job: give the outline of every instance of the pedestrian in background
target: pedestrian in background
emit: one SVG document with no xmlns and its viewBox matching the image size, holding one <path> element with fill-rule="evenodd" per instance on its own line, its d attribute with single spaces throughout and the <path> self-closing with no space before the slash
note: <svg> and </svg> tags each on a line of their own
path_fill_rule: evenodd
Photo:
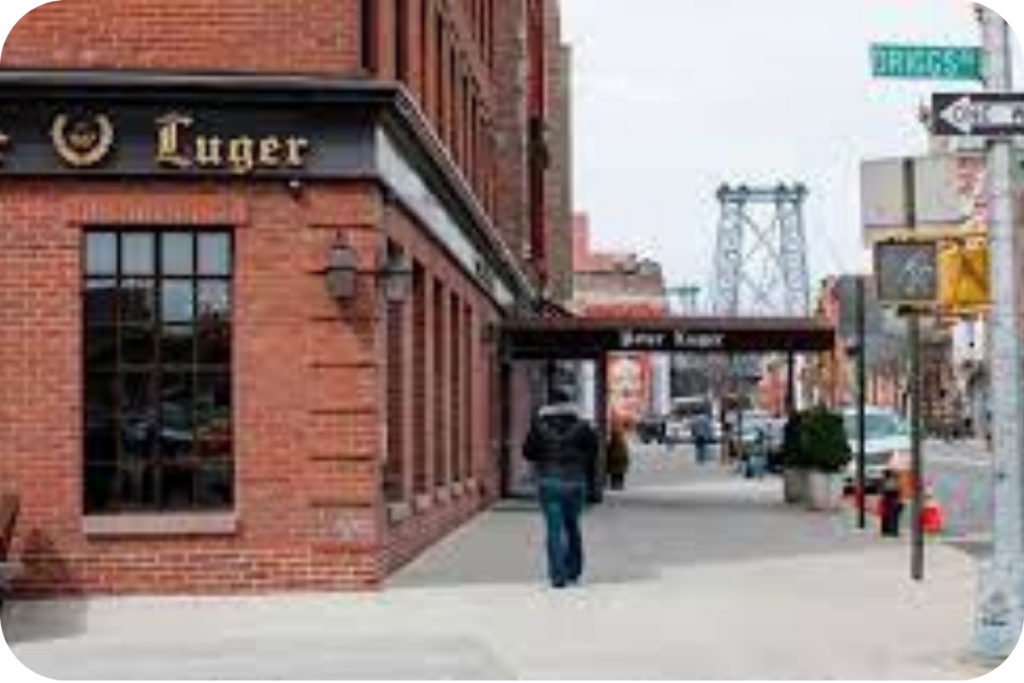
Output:
<svg viewBox="0 0 1024 683">
<path fill-rule="evenodd" d="M 712 431 L 710 419 L 706 415 L 700 414 L 691 422 L 691 435 L 695 448 L 697 465 L 702 465 L 706 463 L 708 459 L 708 452 L 710 444 L 712 440 Z"/>
<path fill-rule="evenodd" d="M 747 461 L 747 478 L 763 479 L 768 467 L 768 439 L 766 427 L 760 427 L 757 430 Z"/>
<path fill-rule="evenodd" d="M 586 503 L 589 473 L 594 470 L 599 448 L 599 439 L 593 427 L 579 415 L 578 408 L 563 395 L 553 397 L 556 402 L 541 409 L 532 422 L 523 450 L 524 458 L 533 464 L 538 485 L 538 496 L 546 527 L 546 549 L 549 579 L 552 587 L 559 589 L 580 580 L 584 567 L 584 554 L 581 524 L 581 517 Z"/>
<path fill-rule="evenodd" d="M 733 430 L 731 423 L 727 421 L 722 424 L 721 454 L 722 464 L 728 467 L 734 466 L 737 454 L 736 451 L 736 445 L 734 441 Z"/>
<path fill-rule="evenodd" d="M 607 467 L 610 487 L 614 490 L 623 490 L 625 478 L 630 466 L 630 458 L 629 447 L 624 426 L 621 420 L 613 420 L 611 427 L 607 451 Z"/>
<path fill-rule="evenodd" d="M 895 472 L 887 468 L 884 472 L 880 496 L 880 519 L 882 536 L 891 537 L 898 537 L 900 533 L 900 520 L 903 510 L 903 506 L 899 483 Z"/>
</svg>

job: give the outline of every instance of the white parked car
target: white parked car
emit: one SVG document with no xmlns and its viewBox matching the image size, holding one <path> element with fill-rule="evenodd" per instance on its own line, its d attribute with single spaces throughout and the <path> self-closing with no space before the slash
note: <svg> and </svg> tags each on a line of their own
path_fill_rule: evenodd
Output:
<svg viewBox="0 0 1024 683">
<path fill-rule="evenodd" d="M 889 409 L 876 407 L 867 407 L 865 414 L 865 457 L 866 485 L 868 489 L 876 488 L 883 478 L 886 470 L 897 472 L 907 469 L 911 444 L 909 428 L 905 421 L 895 412 Z M 859 452 L 858 413 L 857 408 L 846 408 L 843 412 L 844 423 L 852 454 L 852 458 L 847 471 L 847 481 L 852 485 L 857 479 L 857 460 Z"/>
<path fill-rule="evenodd" d="M 690 426 L 688 420 L 679 418 L 670 418 L 666 423 L 666 442 L 670 444 L 680 444 L 687 443 L 692 440 Z"/>
<path fill-rule="evenodd" d="M 735 433 L 738 423 L 742 423 L 742 440 L 745 445 L 751 445 L 758 441 L 762 432 L 766 438 L 768 447 L 774 447 L 776 441 L 781 439 L 781 422 L 768 412 L 760 410 L 746 410 L 740 415 L 731 412 L 727 417 L 727 422 Z"/>
</svg>

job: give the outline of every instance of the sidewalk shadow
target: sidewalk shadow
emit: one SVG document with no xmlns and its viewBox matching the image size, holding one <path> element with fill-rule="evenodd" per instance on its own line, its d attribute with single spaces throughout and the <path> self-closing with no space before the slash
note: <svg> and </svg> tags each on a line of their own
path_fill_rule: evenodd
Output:
<svg viewBox="0 0 1024 683">
<path fill-rule="evenodd" d="M 32 642 L 42 642 L 72 638 L 83 634 L 86 630 L 88 604 L 83 600 L 65 600 L 56 602 L 17 601 L 5 603 L 0 616 L 0 626 L 8 646 Z"/>
<path fill-rule="evenodd" d="M 86 628 L 87 603 L 82 600 L 41 601 L 18 599 L 18 583 L 38 582 L 43 575 L 50 584 L 65 582 L 70 568 L 59 559 L 60 555 L 49 538 L 36 529 L 26 535 L 21 552 L 24 557 L 23 574 L 16 583 L 15 598 L 5 601 L 0 616 L 0 622 L 5 640 L 11 646 L 21 643 L 54 640 L 73 637 L 84 632 Z"/>
</svg>

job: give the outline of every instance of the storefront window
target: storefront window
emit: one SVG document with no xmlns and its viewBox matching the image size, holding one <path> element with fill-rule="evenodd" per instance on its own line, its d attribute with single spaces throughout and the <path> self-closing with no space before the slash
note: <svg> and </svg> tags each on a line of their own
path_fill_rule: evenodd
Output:
<svg viewBox="0 0 1024 683">
<path fill-rule="evenodd" d="M 231 411 L 231 240 L 228 232 L 133 232 L 96 231 L 86 235 L 84 274 L 84 505 L 86 514 L 230 509 L 234 503 L 234 474 Z"/>
</svg>

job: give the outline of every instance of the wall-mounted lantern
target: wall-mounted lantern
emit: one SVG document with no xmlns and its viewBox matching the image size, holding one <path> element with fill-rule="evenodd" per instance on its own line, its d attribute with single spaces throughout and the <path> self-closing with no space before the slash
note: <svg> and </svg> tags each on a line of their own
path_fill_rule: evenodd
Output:
<svg viewBox="0 0 1024 683">
<path fill-rule="evenodd" d="M 412 287 L 413 269 L 409 258 L 398 248 L 388 248 L 383 255 L 379 268 L 372 270 L 359 270 L 354 248 L 342 237 L 331 248 L 325 273 L 326 286 L 330 296 L 336 300 L 349 301 L 356 297 L 359 275 L 370 275 L 377 279 L 388 302 L 401 303 L 406 299 Z"/>
<path fill-rule="evenodd" d="M 377 275 L 381 281 L 387 302 L 400 303 L 405 301 L 413 287 L 414 272 L 410 259 L 403 251 L 395 248 L 387 250 L 383 265 Z"/>
<path fill-rule="evenodd" d="M 356 256 L 354 251 L 347 241 L 340 240 L 331 247 L 328 259 L 328 263 L 325 273 L 326 284 L 329 295 L 336 300 L 350 300 L 355 297 L 358 271 Z"/>
</svg>

